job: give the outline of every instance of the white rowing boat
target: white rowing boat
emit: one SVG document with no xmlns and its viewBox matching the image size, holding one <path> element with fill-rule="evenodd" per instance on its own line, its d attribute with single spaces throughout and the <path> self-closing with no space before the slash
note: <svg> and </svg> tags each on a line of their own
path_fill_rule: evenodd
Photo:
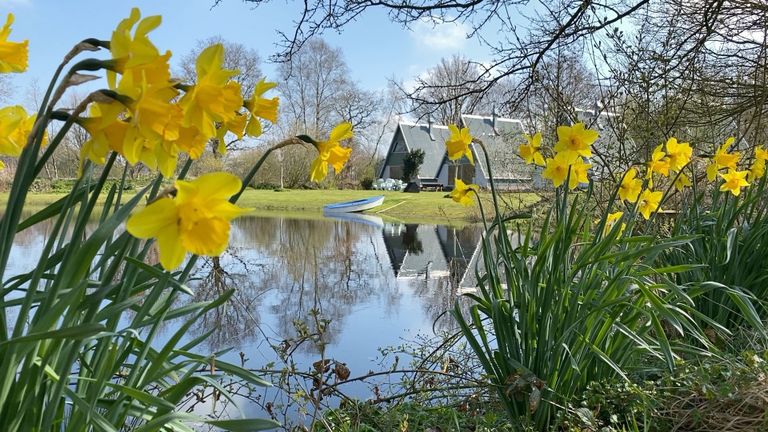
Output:
<svg viewBox="0 0 768 432">
<path fill-rule="evenodd" d="M 383 203 L 385 196 L 373 196 L 373 197 L 337 203 L 324 206 L 324 213 L 344 213 L 359 212 L 371 209 L 379 206 Z"/>
</svg>

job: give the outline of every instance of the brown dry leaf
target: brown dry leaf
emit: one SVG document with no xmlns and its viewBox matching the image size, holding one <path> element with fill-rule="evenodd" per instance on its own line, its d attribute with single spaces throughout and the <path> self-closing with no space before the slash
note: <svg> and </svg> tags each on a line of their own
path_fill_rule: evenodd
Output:
<svg viewBox="0 0 768 432">
<path fill-rule="evenodd" d="M 330 369 L 331 360 L 327 359 L 322 359 L 313 363 L 313 367 L 317 373 L 325 373 L 329 371 Z"/>
<path fill-rule="evenodd" d="M 350 371 L 346 364 L 342 363 L 336 362 L 334 369 L 334 372 L 338 380 L 343 381 L 347 380 L 349 377 L 351 372 Z"/>
</svg>

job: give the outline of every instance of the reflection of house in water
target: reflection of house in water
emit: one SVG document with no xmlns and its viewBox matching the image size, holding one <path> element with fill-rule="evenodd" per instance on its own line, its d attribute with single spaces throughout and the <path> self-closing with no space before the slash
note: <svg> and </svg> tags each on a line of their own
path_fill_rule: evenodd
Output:
<svg viewBox="0 0 768 432">
<path fill-rule="evenodd" d="M 479 239 L 477 246 L 467 264 L 467 268 L 462 277 L 458 282 L 458 288 L 460 293 L 468 293 L 476 291 L 478 287 L 478 274 L 483 275 L 485 274 L 485 269 L 482 260 L 483 255 L 482 244 Z M 509 240 L 512 248 L 517 248 L 522 244 L 524 236 L 520 232 L 508 231 Z"/>
<path fill-rule="evenodd" d="M 479 245 L 481 231 L 480 227 L 471 227 L 457 228 L 442 226 L 407 224 L 387 224 L 383 230 L 383 238 L 396 278 L 400 279 L 415 278 L 433 279 L 449 277 L 453 281 L 457 282 L 462 279 L 471 259 Z"/>
</svg>

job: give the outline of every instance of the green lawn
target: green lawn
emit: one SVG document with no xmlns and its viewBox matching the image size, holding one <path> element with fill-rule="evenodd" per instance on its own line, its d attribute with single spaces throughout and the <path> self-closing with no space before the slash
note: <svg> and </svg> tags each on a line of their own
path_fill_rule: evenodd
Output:
<svg viewBox="0 0 768 432">
<path fill-rule="evenodd" d="M 242 196 L 239 205 L 253 208 L 260 212 L 300 213 L 306 215 L 321 215 L 323 206 L 329 204 L 343 201 L 359 199 L 377 195 L 385 195 L 384 205 L 366 212 L 388 218 L 414 222 L 436 222 L 458 224 L 480 220 L 480 213 L 477 206 L 465 207 L 456 203 L 446 196 L 447 192 L 423 192 L 415 194 L 399 192 L 355 190 L 286 190 L 282 191 L 262 190 L 249 190 Z M 539 200 L 537 195 L 530 193 L 516 193 L 504 195 L 505 209 L 518 210 L 527 207 Z M 483 194 L 483 199 L 486 209 L 492 209 L 490 194 Z"/>
<path fill-rule="evenodd" d="M 385 200 L 383 205 L 368 212 L 385 218 L 409 222 L 461 224 L 480 220 L 480 213 L 477 206 L 464 207 L 447 198 L 445 192 L 423 192 L 414 194 L 398 192 L 354 190 L 249 190 L 244 193 L 239 202 L 240 206 L 253 208 L 258 215 L 278 215 L 292 217 L 321 217 L 323 205 L 337 202 L 363 198 L 378 195 L 385 195 Z M 504 208 L 511 211 L 523 209 L 538 201 L 539 197 L 532 193 L 510 193 L 503 196 Z M 64 195 L 53 193 L 33 193 L 28 196 L 26 210 L 35 212 Z M 490 193 L 482 194 L 485 207 L 489 213 L 492 208 Z M 8 193 L 0 193 L 0 201 L 6 202 Z M 128 192 L 124 198 L 128 198 L 132 193 Z"/>
</svg>

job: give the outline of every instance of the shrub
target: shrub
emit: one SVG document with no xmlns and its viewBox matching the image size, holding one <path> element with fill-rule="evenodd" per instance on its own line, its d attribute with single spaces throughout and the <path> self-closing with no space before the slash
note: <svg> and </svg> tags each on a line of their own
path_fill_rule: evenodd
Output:
<svg viewBox="0 0 768 432">
<path fill-rule="evenodd" d="M 652 377 L 636 377 L 631 383 L 615 381 L 593 383 L 582 398 L 581 407 L 592 419 L 592 427 L 610 427 L 614 430 L 632 429 L 634 425 L 644 425 L 644 430 L 655 432 L 675 430 L 754 432 L 768 429 L 768 365 L 766 352 L 745 351 L 741 354 L 680 361 L 674 373 L 665 373 Z"/>
<path fill-rule="evenodd" d="M 365 177 L 367 178 L 362 179 L 360 183 L 360 187 L 365 190 L 371 190 L 373 189 L 373 185 L 374 179 L 370 177 Z"/>
<path fill-rule="evenodd" d="M 403 163 L 403 181 L 410 182 L 414 176 L 418 175 L 419 170 L 424 161 L 425 154 L 423 150 L 419 149 L 414 149 L 409 152 L 404 158 Z"/>
<path fill-rule="evenodd" d="M 674 220 L 671 229 L 672 235 L 683 235 L 693 237 L 692 241 L 684 246 L 664 251 L 655 266 L 666 267 L 697 263 L 701 265 L 676 275 L 677 282 L 688 287 L 695 298 L 696 308 L 706 326 L 717 332 L 719 338 L 726 338 L 735 329 L 749 324 L 760 336 L 767 337 L 763 324 L 768 318 L 768 254 L 758 252 L 768 249 L 768 194 L 766 190 L 766 177 L 738 196 L 722 192 L 717 188 L 704 188 L 693 192 L 686 197 L 688 201 Z"/>
</svg>

